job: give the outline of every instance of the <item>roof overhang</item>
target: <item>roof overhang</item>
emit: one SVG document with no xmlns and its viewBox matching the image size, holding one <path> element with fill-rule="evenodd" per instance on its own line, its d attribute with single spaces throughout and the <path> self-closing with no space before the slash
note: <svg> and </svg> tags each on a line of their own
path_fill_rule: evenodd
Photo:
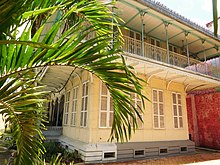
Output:
<svg viewBox="0 0 220 165">
<path fill-rule="evenodd" d="M 146 82 L 149 83 L 152 77 L 153 77 L 164 80 L 167 82 L 167 90 L 169 90 L 169 86 L 174 82 L 182 84 L 185 86 L 185 92 L 188 92 L 196 90 L 207 89 L 211 88 L 220 87 L 220 83 L 219 79 L 206 75 L 189 70 L 161 62 L 157 61 L 147 58 L 132 54 L 127 53 L 125 54 L 124 54 L 126 61 L 127 64 L 133 66 L 135 70 L 136 73 L 140 73 L 146 75 Z"/>
<path fill-rule="evenodd" d="M 170 44 L 180 47 L 185 48 L 187 43 L 186 42 L 186 37 L 187 39 L 188 45 L 191 56 L 199 58 L 201 60 L 205 60 L 204 55 L 208 59 L 213 58 L 220 55 L 220 42 L 219 38 L 214 37 L 213 33 L 207 29 L 204 28 L 184 17 L 162 5 L 160 3 L 149 0 L 118 0 L 116 4 L 116 9 L 113 11 L 122 18 L 125 22 L 120 22 L 121 26 L 126 27 L 134 31 L 141 33 L 142 25 L 141 16 L 143 19 L 144 29 L 144 33 L 155 38 L 157 38 L 163 41 L 167 41 L 166 40 L 165 24 L 168 24 L 167 32 L 169 40 L 168 40 Z"/>
</svg>

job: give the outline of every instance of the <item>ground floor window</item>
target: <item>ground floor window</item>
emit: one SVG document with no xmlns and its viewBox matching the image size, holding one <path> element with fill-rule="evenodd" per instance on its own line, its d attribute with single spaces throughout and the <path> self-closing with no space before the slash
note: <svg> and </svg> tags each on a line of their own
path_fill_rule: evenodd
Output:
<svg viewBox="0 0 220 165">
<path fill-rule="evenodd" d="M 153 89 L 153 94 L 152 98 L 153 96 L 152 102 L 153 100 L 153 127 L 156 128 L 165 128 L 165 123 L 164 106 L 163 91 L 161 90 Z"/>
<path fill-rule="evenodd" d="M 78 86 L 73 88 L 73 92 L 72 107 L 72 111 L 71 120 L 71 124 L 72 126 L 76 126 L 76 117 L 77 109 L 78 103 L 77 105 L 78 95 Z"/>
<path fill-rule="evenodd" d="M 183 118 L 182 109 L 182 105 L 181 94 L 177 93 L 172 93 L 172 97 L 173 109 L 173 116 L 174 124 L 174 128 L 183 128 Z"/>
<path fill-rule="evenodd" d="M 67 125 L 68 123 L 68 117 L 70 102 L 69 104 L 70 98 L 70 91 L 68 91 L 65 96 L 65 99 L 64 108 L 65 106 L 64 111 L 64 125 Z"/>
<path fill-rule="evenodd" d="M 143 121 L 143 117 L 142 108 L 143 110 L 142 102 L 138 95 L 136 93 L 133 93 L 132 92 L 131 97 L 133 101 L 132 102 L 133 106 L 137 109 L 141 117 L 141 119 L 139 118 L 137 114 L 135 114 L 136 119 L 137 121 L 138 127 L 139 129 L 143 128 L 143 124 L 141 120 L 142 119 Z"/>
<path fill-rule="evenodd" d="M 101 90 L 100 94 L 101 92 L 100 103 L 100 114 L 99 127 L 102 128 L 108 128 L 112 126 L 113 120 L 114 111 L 112 97 L 111 97 L 109 92 L 107 88 L 104 83 L 101 83 Z"/>
<path fill-rule="evenodd" d="M 80 125 L 81 127 L 85 127 L 87 126 L 87 122 L 88 108 L 88 100 L 89 86 L 89 82 L 87 81 L 88 82 L 84 82 L 82 88 L 82 103 L 81 112 Z"/>
</svg>

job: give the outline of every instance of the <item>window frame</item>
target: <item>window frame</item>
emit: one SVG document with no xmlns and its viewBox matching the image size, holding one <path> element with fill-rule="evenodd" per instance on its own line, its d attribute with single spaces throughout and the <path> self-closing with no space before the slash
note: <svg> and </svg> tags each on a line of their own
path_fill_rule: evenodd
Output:
<svg viewBox="0 0 220 165">
<path fill-rule="evenodd" d="M 74 88 L 73 86 L 72 93 L 72 107 L 71 116 L 71 120 L 70 125 L 74 127 L 76 126 L 76 121 L 77 117 L 76 114 L 77 116 L 78 102 L 79 86 L 75 86 Z"/>
<path fill-rule="evenodd" d="M 63 125 L 68 125 L 69 123 L 67 122 L 69 122 L 68 118 L 69 118 L 70 102 L 71 91 L 69 89 L 67 92 L 66 90 L 65 97 L 64 108 L 63 121 Z M 68 99 L 67 101 L 67 96 L 69 93 Z M 67 106 L 68 104 L 68 108 L 67 110 Z"/>
<path fill-rule="evenodd" d="M 88 111 L 89 105 L 88 107 L 89 99 L 89 81 L 85 81 L 82 83 L 82 95 L 81 99 L 82 99 L 81 105 L 80 118 L 80 127 L 83 128 L 87 127 L 88 123 Z M 86 87 L 84 90 L 84 85 L 87 84 L 88 86 L 88 93 L 84 93 L 83 91 L 86 91 Z M 85 105 L 86 103 L 86 99 L 87 101 L 87 105 Z"/>
<path fill-rule="evenodd" d="M 166 129 L 165 115 L 165 111 L 164 106 L 165 108 L 164 103 L 164 91 L 160 89 L 152 89 L 152 112 L 153 116 L 152 114 L 153 120 L 153 129 Z M 158 127 L 155 127 L 154 117 L 157 116 L 158 118 Z M 162 104 L 163 106 L 163 115 L 160 114 L 159 104 Z M 159 102 L 159 92 L 163 92 L 162 93 L 163 102 Z M 156 102 L 153 100 L 154 96 L 154 91 L 158 92 L 157 93 L 157 102 Z M 158 114 L 155 114 L 154 111 L 154 103 L 158 104 L 157 105 L 157 110 Z M 164 121 L 163 123 L 164 127 L 161 127 L 160 117 L 164 117 Z"/>
<path fill-rule="evenodd" d="M 172 96 L 171 94 L 172 100 L 172 106 L 173 120 L 173 125 L 174 129 L 179 129 L 183 129 L 184 127 L 183 116 L 182 101 L 182 97 L 181 93 L 176 92 L 172 92 Z M 177 109 L 177 115 L 174 114 L 174 105 L 176 105 Z M 174 104 L 173 95 L 174 93 L 176 96 L 176 104 Z M 175 125 L 175 119 L 173 118 L 177 117 L 177 121 L 178 127 L 176 128 Z M 179 112 L 179 106 L 181 107 L 181 111 L 182 115 L 180 117 Z M 180 95 L 180 98 L 181 102 L 179 105 L 178 100 L 178 95 Z M 180 118 L 182 118 L 182 127 L 180 127 Z"/>
<path fill-rule="evenodd" d="M 134 94 L 134 98 L 133 99 L 131 95 L 131 97 L 134 102 L 134 105 L 137 110 L 139 108 L 137 103 L 138 103 L 139 100 L 140 102 L 140 108 L 142 109 L 139 109 L 143 111 L 143 104 L 141 99 L 139 97 L 138 99 L 138 94 L 136 93 L 132 93 Z M 139 129 L 143 129 L 144 127 L 144 123 L 140 121 L 141 122 L 141 126 L 140 128 L 138 124 L 138 128 Z M 140 115 L 142 119 L 143 121 L 144 119 L 144 115 L 141 111 Z M 135 113 L 136 121 L 137 119 L 137 125 L 138 123 L 138 120 L 141 120 L 137 117 L 139 116 Z"/>
<path fill-rule="evenodd" d="M 162 47 L 162 45 L 161 40 L 157 39 L 153 37 L 150 37 L 150 43 L 152 46 L 160 47 Z M 154 44 L 153 45 L 151 41 L 154 40 Z M 159 45 L 159 46 L 157 44 L 158 41 Z"/>
<path fill-rule="evenodd" d="M 169 44 L 169 51 L 170 51 L 174 53 L 178 53 L 178 50 L 177 46 L 175 46 L 171 44 Z M 170 49 L 171 47 L 171 51 Z M 176 48 L 176 52 L 175 50 Z"/>
<path fill-rule="evenodd" d="M 113 126 L 111 125 L 110 124 L 110 117 L 111 115 L 109 114 L 113 113 L 114 116 L 114 111 L 115 110 L 111 111 L 111 104 L 112 98 L 109 91 L 108 90 L 107 88 L 107 94 L 105 95 L 102 94 L 102 86 L 105 85 L 105 84 L 101 82 L 100 85 L 100 97 L 99 112 L 99 128 L 110 128 Z M 106 121 L 105 125 L 107 126 L 101 126 L 101 119 L 102 121 L 101 115 L 102 117 L 101 113 L 103 113 L 106 112 Z M 102 110 L 102 97 L 106 97 L 107 99 L 106 110 Z M 112 103 L 113 105 L 113 102 Z"/>
</svg>

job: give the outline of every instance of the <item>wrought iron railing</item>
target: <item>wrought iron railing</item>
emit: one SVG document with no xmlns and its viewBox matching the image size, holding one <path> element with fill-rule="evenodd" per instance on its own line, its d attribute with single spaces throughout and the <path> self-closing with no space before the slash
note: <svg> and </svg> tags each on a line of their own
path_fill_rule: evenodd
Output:
<svg viewBox="0 0 220 165">
<path fill-rule="evenodd" d="M 124 36 L 124 44 L 122 48 L 123 51 L 133 54 L 138 55 L 158 61 L 176 66 L 190 70 L 200 73 L 208 75 L 215 77 L 220 78 L 220 74 L 218 72 L 220 68 L 218 67 L 217 62 L 214 65 L 213 61 L 209 61 L 203 62 L 190 58 L 189 59 L 185 56 L 171 51 L 167 52 L 167 50 L 163 48 L 152 45 L 148 43 L 144 42 L 144 47 L 142 51 L 142 42 L 133 38 L 127 37 L 129 36 Z M 214 60 L 219 60 L 218 58 Z"/>
</svg>

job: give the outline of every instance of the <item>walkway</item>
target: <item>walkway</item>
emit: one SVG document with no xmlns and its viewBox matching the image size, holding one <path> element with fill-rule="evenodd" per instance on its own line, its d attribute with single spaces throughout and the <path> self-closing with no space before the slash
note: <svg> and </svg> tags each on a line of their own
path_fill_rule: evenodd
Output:
<svg viewBox="0 0 220 165">
<path fill-rule="evenodd" d="M 197 150 L 196 154 L 181 156 L 175 156 L 162 158 L 158 158 L 143 160 L 130 161 L 126 162 L 114 163 L 100 164 L 103 165 L 180 165 L 184 164 L 197 165 L 220 165 L 220 152 L 213 152 L 209 151 Z M 200 163 L 195 163 L 197 162 L 202 162 Z M 210 160 L 214 160 L 215 161 L 210 161 Z"/>
</svg>

